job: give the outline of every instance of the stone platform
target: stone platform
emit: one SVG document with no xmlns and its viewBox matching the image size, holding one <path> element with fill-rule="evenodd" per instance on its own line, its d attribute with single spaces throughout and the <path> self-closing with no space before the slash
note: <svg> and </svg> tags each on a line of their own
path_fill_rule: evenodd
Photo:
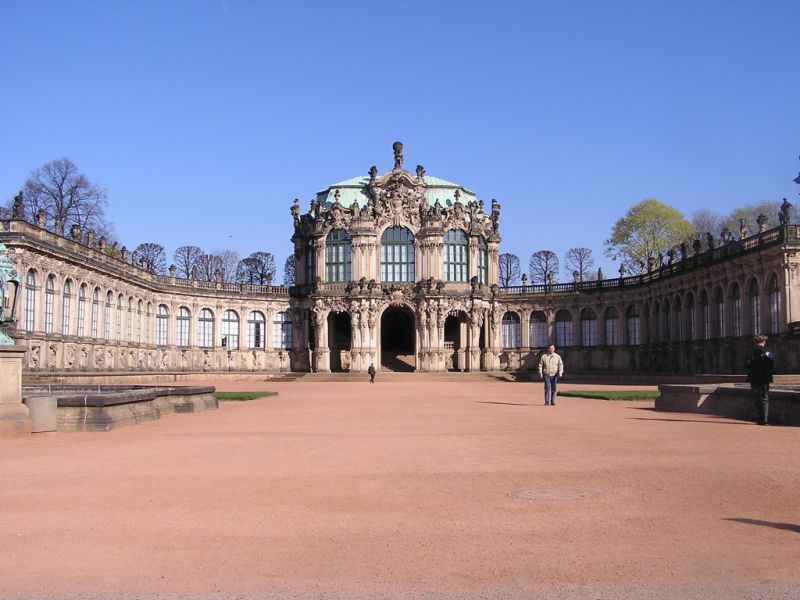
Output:
<svg viewBox="0 0 800 600">
<path fill-rule="evenodd" d="M 218 402 L 213 394 L 216 389 L 211 386 L 177 387 L 121 386 L 33 386 L 23 388 L 23 397 L 55 396 L 57 400 L 57 431 L 107 431 L 144 422 L 159 420 L 164 414 L 207 411 L 218 408 Z"/>
</svg>

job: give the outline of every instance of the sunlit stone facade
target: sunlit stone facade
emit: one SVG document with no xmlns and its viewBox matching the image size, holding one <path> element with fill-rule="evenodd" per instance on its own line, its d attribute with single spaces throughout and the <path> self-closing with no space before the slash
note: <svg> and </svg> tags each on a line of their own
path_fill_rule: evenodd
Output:
<svg viewBox="0 0 800 600">
<path fill-rule="evenodd" d="M 501 289 L 497 286 L 500 237 L 500 204 L 493 200 L 487 205 L 464 186 L 428 176 L 421 165 L 413 174 L 403 168 L 402 144 L 396 143 L 393 168 L 380 176 L 375 166 L 367 174 L 319 191 L 305 214 L 296 200 L 292 208 L 296 285 L 290 288 L 200 281 L 150 275 L 124 250 L 111 249 L 78 230 L 64 237 L 22 220 L 0 221 L 0 236 L 22 281 L 14 337 L 27 348 L 25 369 L 29 373 L 271 373 L 285 371 L 366 371 L 371 362 L 378 368 L 426 371 L 533 370 L 547 343 L 556 343 L 570 372 L 740 373 L 753 333 L 768 333 L 782 372 L 800 371 L 800 230 L 786 221 L 738 240 L 730 237 L 698 243 L 641 276 Z"/>
</svg>

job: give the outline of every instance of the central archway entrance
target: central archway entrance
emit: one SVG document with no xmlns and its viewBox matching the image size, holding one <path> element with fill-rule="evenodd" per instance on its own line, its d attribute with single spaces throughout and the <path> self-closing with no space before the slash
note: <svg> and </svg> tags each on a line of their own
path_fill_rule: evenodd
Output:
<svg viewBox="0 0 800 600">
<path fill-rule="evenodd" d="M 351 358 L 350 354 L 351 346 L 351 319 L 349 314 L 345 313 L 331 313 L 328 318 L 328 336 L 330 355 L 330 369 L 334 372 L 349 371 L 351 368 Z"/>
<path fill-rule="evenodd" d="M 410 309 L 399 307 L 391 307 L 384 311 L 381 317 L 381 366 L 387 370 L 396 371 L 415 371 L 415 336 L 414 317 Z"/>
</svg>

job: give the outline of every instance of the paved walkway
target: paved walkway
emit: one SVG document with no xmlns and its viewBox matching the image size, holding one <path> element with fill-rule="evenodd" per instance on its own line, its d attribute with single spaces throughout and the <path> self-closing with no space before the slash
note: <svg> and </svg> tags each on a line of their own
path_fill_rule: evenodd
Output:
<svg viewBox="0 0 800 600">
<path fill-rule="evenodd" d="M 701 415 L 655 413 L 652 404 L 561 398 L 555 407 L 543 407 L 541 385 L 499 382 L 439 383 L 381 383 L 375 384 L 225 382 L 219 389 L 275 389 L 279 397 L 222 405 L 219 411 L 167 416 L 160 421 L 107 433 L 38 434 L 24 439 L 0 440 L 0 598 L 254 598 L 258 597 L 669 598 L 793 598 L 800 587 L 800 428 L 762 428 L 745 422 Z"/>
</svg>

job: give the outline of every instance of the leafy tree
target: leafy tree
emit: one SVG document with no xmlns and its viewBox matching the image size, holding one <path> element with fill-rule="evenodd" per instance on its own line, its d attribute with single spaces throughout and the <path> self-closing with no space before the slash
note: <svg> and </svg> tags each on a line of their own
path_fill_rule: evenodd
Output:
<svg viewBox="0 0 800 600">
<path fill-rule="evenodd" d="M 565 264 L 568 270 L 578 273 L 579 281 L 590 280 L 594 279 L 597 275 L 591 271 L 595 263 L 591 249 L 583 247 L 570 248 L 565 255 Z"/>
<path fill-rule="evenodd" d="M 139 256 L 141 260 L 145 262 L 144 267 L 150 274 L 163 275 L 166 273 L 166 256 L 164 247 L 159 244 L 147 242 L 139 245 L 134 250 Z"/>
<path fill-rule="evenodd" d="M 270 252 L 255 252 L 239 262 L 237 268 L 237 277 L 244 277 L 245 283 L 259 285 L 267 285 L 268 281 L 275 281 L 276 269 L 274 257 Z"/>
<path fill-rule="evenodd" d="M 611 236 L 605 241 L 606 255 L 615 260 L 620 260 L 630 273 L 638 274 L 644 271 L 649 259 L 657 260 L 659 255 L 664 255 L 671 248 L 690 238 L 693 231 L 692 226 L 680 211 L 655 199 L 645 199 L 630 208 L 625 215 L 616 222 L 612 229 Z"/>
<path fill-rule="evenodd" d="M 520 262 L 519 257 L 513 254 L 508 253 L 504 253 L 499 255 L 498 272 L 498 285 L 501 287 L 508 287 L 519 284 L 521 275 Z"/>
<path fill-rule="evenodd" d="M 283 285 L 287 286 L 291 286 L 295 285 L 295 259 L 294 255 L 290 255 L 286 260 L 284 266 L 284 274 Z"/>
<path fill-rule="evenodd" d="M 777 227 L 779 223 L 778 218 L 781 202 L 779 201 L 768 201 L 744 206 L 734 210 L 723 220 L 723 226 L 728 228 L 738 238 L 740 234 L 740 219 L 745 219 L 748 235 L 758 232 L 758 227 L 757 220 L 759 215 L 764 214 L 768 219 L 767 228 Z"/>
<path fill-rule="evenodd" d="M 543 284 L 548 283 L 551 275 L 553 280 L 557 280 L 559 271 L 559 261 L 557 255 L 553 252 L 549 250 L 541 250 L 532 254 L 529 263 L 529 273 L 533 284 Z"/>
<path fill-rule="evenodd" d="M 78 167 L 67 157 L 47 163 L 32 171 L 29 178 L 24 184 L 22 202 L 23 217 L 30 222 L 41 209 L 46 215 L 46 226 L 53 231 L 59 225 L 57 233 L 62 235 L 69 226 L 76 224 L 83 230 L 94 230 L 98 236 L 113 237 L 113 226 L 106 218 L 107 194 L 104 189 L 91 183 L 85 175 L 79 172 Z"/>
<path fill-rule="evenodd" d="M 693 230 L 692 239 L 705 239 L 706 233 L 711 233 L 715 238 L 719 238 L 723 227 L 723 223 L 724 219 L 722 215 L 716 211 L 706 208 L 693 211 L 690 222 Z"/>
<path fill-rule="evenodd" d="M 203 251 L 200 247 L 194 246 L 181 246 L 176 249 L 173 256 L 173 261 L 177 268 L 177 276 L 188 280 L 191 276 L 193 267 L 197 266 L 197 262 L 200 256 L 203 255 Z"/>
</svg>

